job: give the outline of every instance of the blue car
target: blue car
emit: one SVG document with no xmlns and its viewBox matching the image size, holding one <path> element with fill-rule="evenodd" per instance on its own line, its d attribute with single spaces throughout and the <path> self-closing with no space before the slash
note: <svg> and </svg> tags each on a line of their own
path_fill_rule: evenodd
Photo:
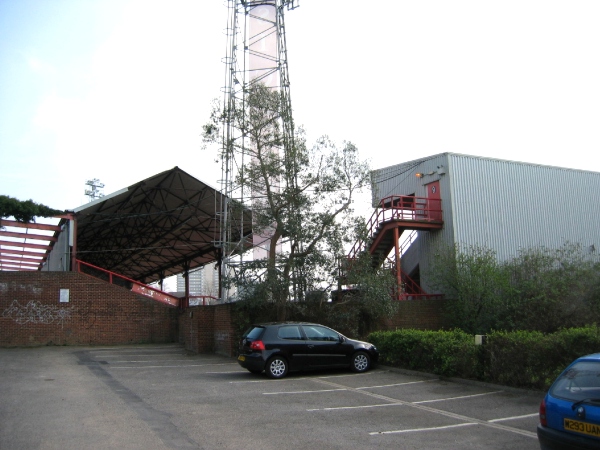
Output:
<svg viewBox="0 0 600 450">
<path fill-rule="evenodd" d="M 542 450 L 551 449 L 567 449 L 571 450 L 586 449 L 600 449 L 600 353 L 580 357 L 569 365 L 553 384 L 540 405 L 540 423 L 537 428 L 538 439 Z"/>
</svg>

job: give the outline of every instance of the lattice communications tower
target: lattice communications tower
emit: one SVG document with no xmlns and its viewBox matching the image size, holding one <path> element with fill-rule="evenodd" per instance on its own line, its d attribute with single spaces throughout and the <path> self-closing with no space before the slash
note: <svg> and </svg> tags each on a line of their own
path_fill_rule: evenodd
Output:
<svg viewBox="0 0 600 450">
<path fill-rule="evenodd" d="M 294 9 L 299 5 L 299 0 L 227 0 L 228 18 L 226 31 L 227 39 L 227 47 L 225 59 L 225 86 L 223 90 L 223 112 L 232 111 L 234 105 L 238 105 L 245 100 L 245 94 L 254 83 L 262 83 L 269 87 L 280 91 L 282 100 L 281 125 L 284 136 L 284 147 L 272 151 L 285 151 L 293 140 L 294 132 L 291 117 L 291 106 L 284 18 L 284 12 Z M 233 183 L 236 175 L 250 156 L 245 150 L 249 144 L 236 123 L 225 114 L 222 161 L 221 192 L 225 195 L 220 206 L 220 215 L 221 231 L 219 244 L 222 252 L 221 279 L 225 280 L 236 266 L 243 263 L 241 252 L 251 244 L 244 239 L 245 221 L 249 220 L 244 214 L 243 208 L 232 208 L 234 204 L 252 208 L 251 192 L 247 187 Z M 253 232 L 254 258 L 265 257 L 270 240 L 268 235 L 258 235 Z M 225 301 L 230 295 L 228 289 L 221 287 L 221 299 Z"/>
</svg>

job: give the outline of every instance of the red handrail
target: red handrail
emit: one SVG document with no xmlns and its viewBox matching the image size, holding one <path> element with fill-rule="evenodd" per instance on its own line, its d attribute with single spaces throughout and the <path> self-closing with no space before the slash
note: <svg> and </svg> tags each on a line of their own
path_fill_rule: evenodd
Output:
<svg viewBox="0 0 600 450">
<path fill-rule="evenodd" d="M 368 239 L 371 239 L 377 231 L 382 223 L 393 221 L 435 222 L 442 222 L 442 217 L 441 200 L 422 197 L 393 195 L 381 199 L 379 205 L 376 209 L 367 223 L 368 235 Z M 365 241 L 357 241 L 348 254 L 348 258 L 354 258 L 362 251 L 366 249 L 367 245 Z"/>
<path fill-rule="evenodd" d="M 127 288 L 134 292 L 151 298 L 157 301 L 173 306 L 179 306 L 180 300 L 178 297 L 172 295 L 137 281 L 102 268 L 85 262 L 80 260 L 76 260 L 77 272 L 80 273 L 97 278 L 104 279 L 102 278 L 86 272 L 82 270 L 82 266 L 86 266 L 102 273 L 108 276 L 108 280 L 103 281 L 107 281 L 111 284 L 117 284 Z M 126 283 L 116 283 L 114 278 L 124 281 Z"/>
</svg>

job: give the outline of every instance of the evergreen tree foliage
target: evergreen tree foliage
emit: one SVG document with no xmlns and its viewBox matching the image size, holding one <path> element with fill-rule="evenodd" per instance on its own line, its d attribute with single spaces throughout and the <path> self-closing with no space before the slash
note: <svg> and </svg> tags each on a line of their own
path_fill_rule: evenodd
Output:
<svg viewBox="0 0 600 450">
<path fill-rule="evenodd" d="M 6 218 L 9 217 L 14 217 L 16 221 L 26 223 L 35 222 L 35 217 L 52 217 L 63 213 L 63 211 L 57 210 L 44 205 L 36 203 L 31 200 L 23 201 L 4 195 L 0 195 L 0 217 Z"/>
</svg>

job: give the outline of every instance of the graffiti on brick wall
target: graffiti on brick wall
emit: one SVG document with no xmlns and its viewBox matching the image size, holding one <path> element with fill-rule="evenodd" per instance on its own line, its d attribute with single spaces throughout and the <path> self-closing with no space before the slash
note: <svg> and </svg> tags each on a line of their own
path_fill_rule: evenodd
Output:
<svg viewBox="0 0 600 450">
<path fill-rule="evenodd" d="M 31 295 L 40 296 L 43 291 L 43 287 L 35 283 L 19 283 L 12 281 L 14 282 L 4 282 L 0 283 L 0 294 L 4 294 L 10 292 L 25 292 Z"/>
<path fill-rule="evenodd" d="M 40 323 L 44 324 L 57 323 L 62 324 L 69 319 L 73 308 L 60 308 L 56 306 L 43 305 L 41 302 L 34 301 L 30 301 L 23 307 L 17 300 L 13 300 L 12 304 L 2 312 L 2 317 L 12 318 L 17 324 L 34 323 Z"/>
</svg>

